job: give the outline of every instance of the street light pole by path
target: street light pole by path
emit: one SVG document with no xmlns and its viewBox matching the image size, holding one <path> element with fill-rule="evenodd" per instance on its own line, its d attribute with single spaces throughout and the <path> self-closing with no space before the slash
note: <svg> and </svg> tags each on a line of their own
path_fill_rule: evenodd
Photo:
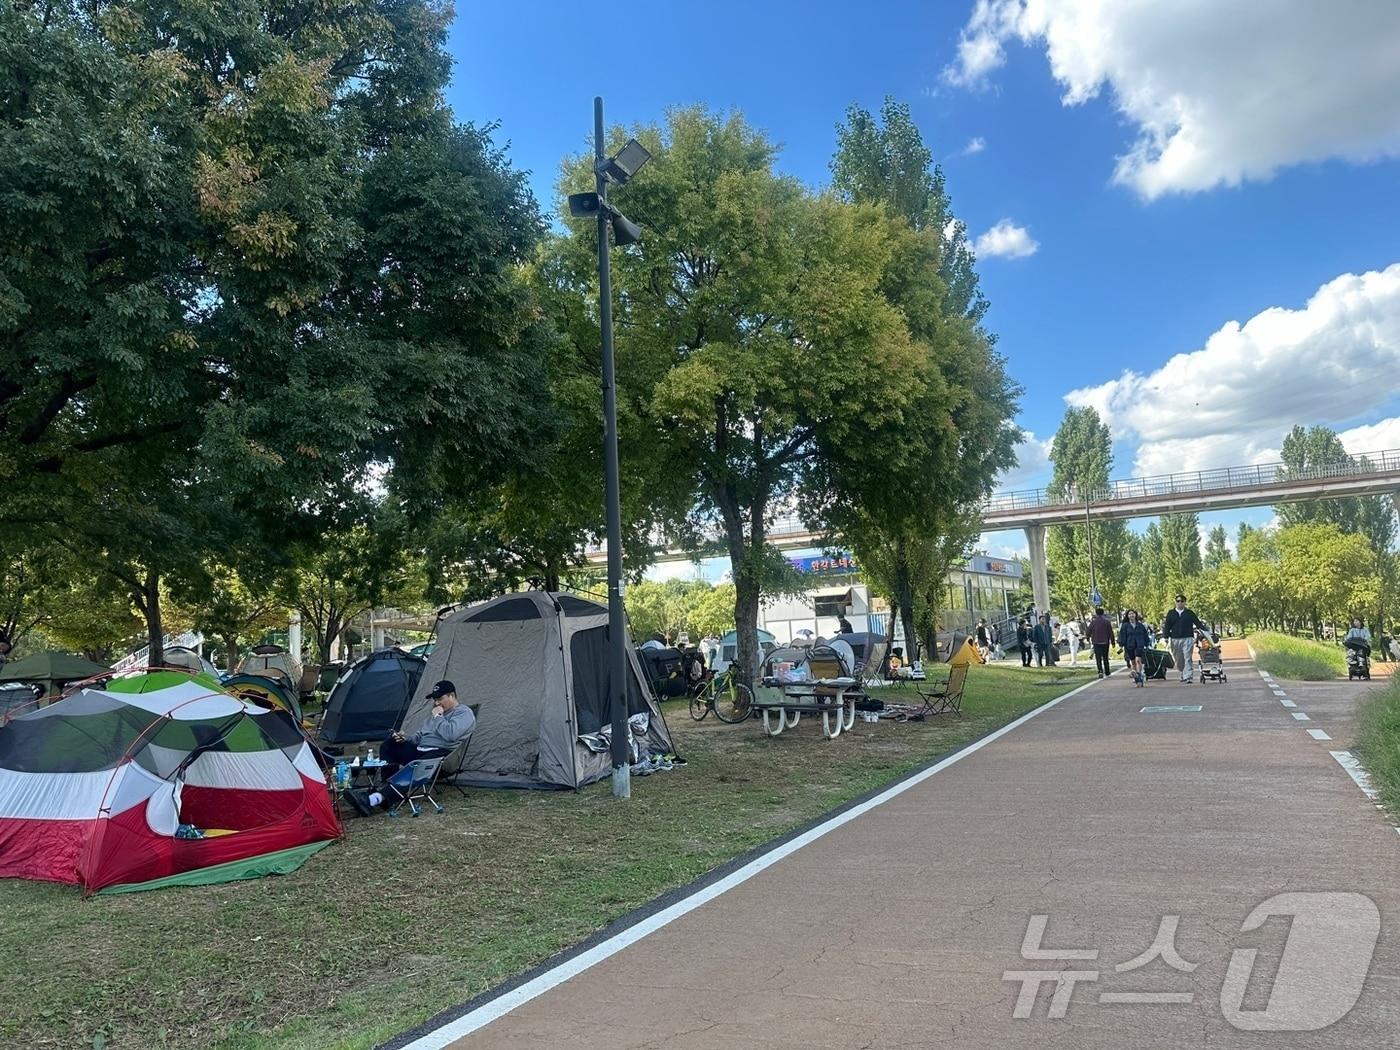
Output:
<svg viewBox="0 0 1400 1050">
<path fill-rule="evenodd" d="M 612 714 L 611 746 L 613 795 L 619 798 L 630 798 L 630 763 L 626 679 L 626 638 L 622 586 L 619 464 L 609 243 L 609 218 L 606 193 L 603 99 L 596 96 L 594 102 L 596 191 L 599 198 L 597 225 L 600 315 L 602 358 L 602 385 L 604 405 L 604 440 L 610 671 Z"/>
<path fill-rule="evenodd" d="M 638 242 L 642 231 L 607 202 L 608 183 L 625 184 L 650 158 L 650 154 L 633 139 L 612 159 L 605 155 L 603 99 L 594 97 L 595 168 L 595 192 L 568 195 L 569 212 L 576 217 L 596 216 L 604 421 L 604 453 L 609 625 L 609 667 L 611 718 L 611 752 L 614 796 L 630 798 L 630 763 L 628 704 L 628 655 L 622 579 L 619 464 L 609 243 L 609 226 L 619 246 Z"/>
<path fill-rule="evenodd" d="M 1091 580 L 1090 602 L 1091 608 L 1095 608 L 1102 603 L 1101 595 L 1097 586 L 1094 557 L 1092 531 L 1090 516 L 1090 496 L 1086 487 L 1085 496 L 1085 513 L 1087 550 Z"/>
</svg>

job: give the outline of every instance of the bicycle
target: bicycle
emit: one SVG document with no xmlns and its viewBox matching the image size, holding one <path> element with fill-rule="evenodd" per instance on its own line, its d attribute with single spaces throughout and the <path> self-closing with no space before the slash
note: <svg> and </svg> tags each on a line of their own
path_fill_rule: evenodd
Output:
<svg viewBox="0 0 1400 1050">
<path fill-rule="evenodd" d="M 712 709 L 721 722 L 734 725 L 747 719 L 752 714 L 753 693 L 749 686 L 736 680 L 729 672 L 721 672 L 711 676 L 701 689 L 690 698 L 689 708 L 691 716 L 695 721 L 702 721 Z"/>
</svg>

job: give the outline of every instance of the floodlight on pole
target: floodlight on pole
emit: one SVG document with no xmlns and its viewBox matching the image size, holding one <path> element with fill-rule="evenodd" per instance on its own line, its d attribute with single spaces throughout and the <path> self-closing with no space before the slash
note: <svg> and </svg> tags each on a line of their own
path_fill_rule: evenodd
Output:
<svg viewBox="0 0 1400 1050">
<path fill-rule="evenodd" d="M 631 178 L 650 160 L 652 155 L 636 139 L 630 139 L 619 153 L 613 157 L 599 160 L 600 172 L 608 179 L 620 185 L 624 184 Z"/>
</svg>

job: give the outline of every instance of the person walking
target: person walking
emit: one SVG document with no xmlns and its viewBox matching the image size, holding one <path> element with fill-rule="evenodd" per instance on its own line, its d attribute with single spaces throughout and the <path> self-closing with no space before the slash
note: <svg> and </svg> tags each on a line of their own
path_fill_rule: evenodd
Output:
<svg viewBox="0 0 1400 1050">
<path fill-rule="evenodd" d="M 1035 650 L 1036 666 L 1041 667 L 1051 665 L 1051 649 L 1054 639 L 1049 614 L 1042 614 L 1032 633 L 1032 640 Z"/>
<path fill-rule="evenodd" d="M 1018 620 L 1016 635 L 1017 644 L 1019 648 L 1023 667 L 1031 667 L 1032 651 L 1031 629 L 1027 620 L 1023 617 Z"/>
<path fill-rule="evenodd" d="M 1143 687 L 1145 683 L 1144 663 L 1146 650 L 1150 647 L 1148 643 L 1148 630 L 1135 609 L 1129 609 L 1119 633 L 1118 641 L 1128 665 L 1134 681 L 1138 687 Z"/>
<path fill-rule="evenodd" d="M 1071 665 L 1077 665 L 1077 655 L 1083 643 L 1084 629 L 1079 617 L 1075 616 L 1063 623 L 1061 627 L 1062 638 L 1069 648 Z"/>
<path fill-rule="evenodd" d="M 1194 645 L 1196 629 L 1208 634 L 1206 626 L 1186 603 L 1186 595 L 1177 593 L 1174 608 L 1167 613 L 1163 625 L 1163 634 L 1168 640 L 1174 660 L 1180 672 L 1180 682 L 1190 684 L 1194 678 Z"/>
<path fill-rule="evenodd" d="M 990 651 L 990 639 L 986 622 L 984 618 L 979 618 L 975 631 L 975 644 L 984 661 L 986 660 Z"/>
<path fill-rule="evenodd" d="M 1109 650 L 1114 642 L 1114 631 L 1112 622 L 1107 616 L 1103 607 L 1099 606 L 1089 624 L 1089 637 L 1093 647 L 1096 669 L 1099 679 L 1107 677 L 1111 672 L 1109 660 Z"/>
</svg>

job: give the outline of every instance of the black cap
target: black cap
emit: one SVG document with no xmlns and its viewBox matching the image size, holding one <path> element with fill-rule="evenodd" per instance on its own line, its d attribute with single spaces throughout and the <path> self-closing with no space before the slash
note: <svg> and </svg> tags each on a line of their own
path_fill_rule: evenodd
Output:
<svg viewBox="0 0 1400 1050">
<path fill-rule="evenodd" d="M 427 699 L 438 699 L 447 694 L 455 694 L 457 690 L 453 682 L 446 680 L 440 680 L 427 695 Z"/>
<path fill-rule="evenodd" d="M 1185 602 L 1187 597 L 1183 594 L 1177 594 L 1174 600 Z"/>
</svg>

